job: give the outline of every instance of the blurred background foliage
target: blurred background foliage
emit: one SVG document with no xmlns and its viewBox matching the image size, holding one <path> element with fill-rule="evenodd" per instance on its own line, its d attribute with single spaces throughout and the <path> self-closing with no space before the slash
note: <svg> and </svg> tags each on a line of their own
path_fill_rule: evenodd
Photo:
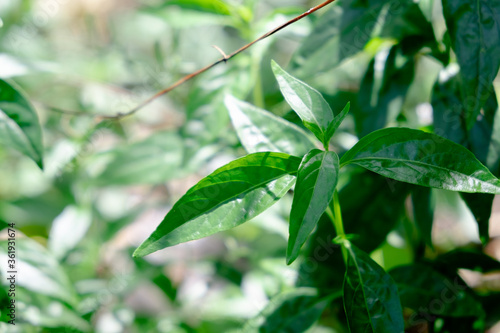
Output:
<svg viewBox="0 0 500 333">
<path fill-rule="evenodd" d="M 245 326 L 245 331 L 274 332 L 272 321 L 299 313 L 305 308 L 310 319 L 320 318 L 307 332 L 346 332 L 346 323 L 339 298 L 344 269 L 340 251 L 330 240 L 336 235 L 327 218 L 321 221 L 300 262 L 285 266 L 290 195 L 251 222 L 221 234 L 169 248 L 142 259 L 133 259 L 131 253 L 155 228 L 175 201 L 202 177 L 245 152 L 234 131 L 223 98 L 227 93 L 302 125 L 281 96 L 269 65 L 272 58 L 322 93 L 337 113 L 351 100 L 351 112 L 331 144 L 340 155 L 367 133 L 386 126 L 403 126 L 431 131 L 467 146 L 498 177 L 500 160 L 496 94 L 491 94 L 470 133 L 457 111 L 460 67 L 453 52 L 439 0 L 404 1 L 342 0 L 291 26 L 155 101 L 130 117 L 115 121 L 100 117 L 125 112 L 178 79 L 220 58 L 214 45 L 229 53 L 319 2 L 297 0 L 99 0 L 10 0 L 0 2 L 0 77 L 16 83 L 35 106 L 43 129 L 44 171 L 32 161 L 6 146 L 0 145 L 0 220 L 16 224 L 19 273 L 17 293 L 17 326 L 0 323 L 1 332 L 227 332 Z M 395 268 L 393 276 L 401 285 L 419 273 L 428 280 L 415 282 L 417 291 L 405 293 L 407 319 L 438 297 L 444 279 L 459 279 L 470 297 L 432 314 L 437 321 L 407 324 L 424 332 L 471 332 L 480 327 L 493 327 L 500 318 L 498 263 L 500 256 L 500 208 L 489 195 L 462 196 L 452 192 L 424 189 L 402 184 L 354 167 L 343 173 L 339 183 L 346 232 L 359 234 L 353 241 L 386 269 L 417 262 L 426 267 Z M 267 309 L 268 326 L 262 325 L 257 314 L 276 296 Z M 317 288 L 324 303 L 310 302 L 315 289 L 296 289 L 296 286 Z M 433 280 L 437 291 L 420 298 L 428 282 Z M 285 314 L 272 309 L 284 303 Z M 4 240 L 0 260 L 6 263 Z M 9 301 L 4 291 L 0 291 L 2 302 Z M 285 303 L 291 293 L 297 302 Z"/>
</svg>

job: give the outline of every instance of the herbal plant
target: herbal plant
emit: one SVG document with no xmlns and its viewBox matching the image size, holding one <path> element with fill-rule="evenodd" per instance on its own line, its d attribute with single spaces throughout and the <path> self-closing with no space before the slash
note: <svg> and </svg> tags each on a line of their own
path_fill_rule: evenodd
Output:
<svg viewBox="0 0 500 333">
<path fill-rule="evenodd" d="M 173 207 L 150 237 L 134 252 L 134 256 L 141 257 L 161 249 L 235 227 L 253 218 L 274 204 L 295 185 L 290 215 L 289 235 L 286 261 L 289 265 L 298 258 L 302 247 L 324 213 L 330 217 L 337 235 L 332 241 L 341 245 L 346 268 L 342 291 L 344 308 L 350 332 L 404 332 L 404 320 L 397 286 L 392 277 L 365 252 L 356 247 L 350 240 L 354 235 L 345 235 L 337 187 L 339 175 L 343 167 L 353 164 L 397 181 L 428 187 L 462 192 L 500 194 L 500 181 L 464 147 L 434 134 L 407 128 L 385 128 L 366 135 L 340 158 L 335 151 L 329 151 L 330 141 L 349 111 L 349 103 L 335 116 L 329 105 L 319 92 L 286 72 L 274 61 L 272 67 L 284 98 L 301 119 L 304 125 L 320 142 L 324 150 L 316 149 L 306 134 L 293 124 L 229 96 L 225 100 L 234 120 L 240 119 L 237 114 L 242 113 L 248 120 L 259 119 L 273 123 L 266 132 L 253 123 L 237 124 L 239 139 L 249 154 L 218 169 L 191 188 Z"/>
<path fill-rule="evenodd" d="M 6 278 L 0 291 L 0 331 L 46 332 L 109 332 L 109 328 L 133 332 L 223 332 L 242 327 L 245 332 L 319 331 L 329 333 L 351 331 L 398 331 L 403 317 L 407 332 L 471 333 L 491 329 L 499 320 L 498 288 L 489 281 L 500 263 L 489 256 L 498 236 L 492 209 L 494 195 L 482 192 L 496 193 L 497 182 L 472 156 L 500 177 L 500 115 L 497 102 L 500 35 L 499 1 L 441 0 L 328 0 L 304 13 L 310 2 L 190 0 L 146 1 L 132 9 L 127 2 L 113 2 L 120 11 L 87 12 L 84 25 L 63 13 L 81 13 L 81 1 L 13 1 L 0 9 L 0 229 L 16 228 L 16 248 L 21 274 L 14 298 L 18 307 L 16 327 L 10 327 L 3 306 L 12 302 Z M 153 236 L 136 252 L 139 256 L 160 248 L 231 228 L 269 209 L 249 223 L 213 238 L 168 249 L 156 257 L 132 258 L 132 252 L 147 235 L 137 233 L 158 221 L 150 216 L 186 192 L 175 183 L 210 174 L 213 165 L 242 155 L 242 145 L 249 155 L 232 162 L 200 182 L 179 201 Z M 269 66 L 271 57 L 286 65 L 289 72 L 322 92 L 315 95 L 274 66 L 290 104 L 297 111 L 288 113 Z M 192 309 L 191 271 L 202 271 L 207 293 L 195 296 L 196 313 Z M 184 248 L 203 248 L 206 244 L 223 246 L 225 251 L 185 257 Z M 262 313 L 249 320 L 256 312 L 254 294 L 248 284 L 261 289 L 259 305 L 270 299 Z M 138 294 L 148 303 L 157 298 L 168 305 L 168 310 L 145 310 Z M 472 229 L 456 236 L 464 221 L 477 222 L 479 240 Z M 0 245 L 0 258 L 6 264 L 7 246 L 5 239 Z M 291 217 L 288 237 L 279 230 Z M 453 202 L 444 219 L 445 200 Z M 335 132 L 344 111 L 349 113 Z M 481 279 L 480 283 L 466 279 L 472 275 Z M 370 324 L 360 329 L 355 326 L 368 320 Z M 231 121 L 241 143 L 229 128 Z M 280 211 L 292 204 L 291 214 Z M 32 158 L 30 162 L 9 148 Z M 245 311 L 231 305 L 245 303 Z M 135 239 L 125 247 L 122 239 Z M 424 130 L 399 129 L 396 125 Z M 217 44 L 221 57 L 210 45 Z M 446 221 L 451 230 L 441 230 Z M 466 192 L 453 193 L 432 188 Z M 187 273 L 179 278 L 178 268 Z"/>
</svg>

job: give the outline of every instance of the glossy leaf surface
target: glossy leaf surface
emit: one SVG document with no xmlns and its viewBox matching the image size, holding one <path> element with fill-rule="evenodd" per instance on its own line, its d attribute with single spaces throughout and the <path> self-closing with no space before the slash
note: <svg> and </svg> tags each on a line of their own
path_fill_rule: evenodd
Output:
<svg viewBox="0 0 500 333">
<path fill-rule="evenodd" d="M 460 92 L 460 80 L 457 74 L 444 80 L 437 82 L 434 87 L 432 105 L 433 109 L 434 131 L 442 136 L 466 147 L 498 178 L 500 171 L 499 167 L 500 163 L 499 147 L 500 117 L 496 96 L 492 94 L 488 99 L 483 107 L 483 114 L 474 124 L 471 130 L 467 132 L 465 120 L 466 110 Z M 494 196 L 490 194 L 474 193 L 461 193 L 462 198 L 470 209 L 474 216 L 478 225 L 480 237 L 484 244 L 489 240 L 489 224 Z"/>
<path fill-rule="evenodd" d="M 326 146 L 333 135 L 331 124 L 334 118 L 334 114 L 326 101 L 318 91 L 301 81 L 292 76 L 282 69 L 276 62 L 272 61 L 272 68 L 278 82 L 281 91 L 286 100 L 291 107 L 300 117 L 307 128 Z"/>
<path fill-rule="evenodd" d="M 229 111 L 233 125 L 240 141 L 248 153 L 262 152 L 266 151 L 281 152 L 296 156 L 303 156 L 310 150 L 315 148 L 314 143 L 306 132 L 296 125 L 269 112 L 237 99 L 228 95 L 225 100 L 225 104 Z"/>
<path fill-rule="evenodd" d="M 453 281 L 426 265 L 422 264 L 413 264 L 415 265 L 400 266 L 390 271 L 391 275 L 397 284 L 402 305 L 409 308 L 422 312 L 423 319 L 427 315 L 431 314 L 443 316 L 458 317 L 475 316 L 480 317 L 482 314 L 481 306 L 467 290 L 468 289 L 457 280 Z"/>
<path fill-rule="evenodd" d="M 482 107 L 492 91 L 491 85 L 498 72 L 500 64 L 500 12 L 500 2 L 496 0 L 492 1 L 482 0 L 477 1 L 471 0 L 443 0 L 443 11 L 451 41 L 461 69 L 462 87 L 462 99 L 466 108 L 467 129 L 471 129 L 476 121 Z"/>
<path fill-rule="evenodd" d="M 500 193 L 500 181 L 483 165 L 479 162 L 473 154 L 462 146 L 434 134 L 428 133 L 422 131 L 404 128 L 388 128 L 373 132 L 363 138 L 341 158 L 341 166 L 352 163 L 359 165 L 367 169 L 393 179 L 409 183 L 430 187 L 463 192 Z"/>
<path fill-rule="evenodd" d="M 38 117 L 33 107 L 30 103 L 18 90 L 15 86 L 4 80 L 0 79 L 0 143 L 15 149 L 34 160 L 41 169 L 43 166 L 43 155 L 42 132 Z"/>
<path fill-rule="evenodd" d="M 297 181 L 290 216 L 290 222 L 288 247 L 287 252 L 287 264 L 292 263 L 297 257 L 302 246 L 312 232 L 331 200 L 337 184 L 338 179 L 339 161 L 337 154 L 333 152 L 325 152 L 320 150 L 314 149 L 304 156 L 297 175 Z"/>
<path fill-rule="evenodd" d="M 375 333 L 390 332 L 404 332 L 404 327 L 403 315 L 396 285 L 391 276 L 387 273 L 364 252 L 353 245 L 347 244 L 348 260 L 344 283 L 344 305 L 350 332 L 371 332 Z"/>
<path fill-rule="evenodd" d="M 245 333 L 269 333 L 282 332 L 299 333 L 304 332 L 318 320 L 329 301 L 318 299 L 316 290 L 311 288 L 298 288 L 292 291 L 285 292 L 276 296 L 269 301 L 269 303 L 259 315 L 249 320 L 241 331 Z"/>
<path fill-rule="evenodd" d="M 134 256 L 141 257 L 163 248 L 191 240 L 198 239 L 225 230 L 232 228 L 253 218 L 276 202 L 288 191 L 295 181 L 295 176 L 300 164 L 300 158 L 281 153 L 254 153 L 236 160 L 218 169 L 190 189 L 173 207 L 150 237 L 135 251 Z"/>
</svg>

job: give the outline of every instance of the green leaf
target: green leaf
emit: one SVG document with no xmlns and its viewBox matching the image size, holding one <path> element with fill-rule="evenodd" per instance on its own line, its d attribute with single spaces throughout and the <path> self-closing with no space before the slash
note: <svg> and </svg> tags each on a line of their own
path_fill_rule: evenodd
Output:
<svg viewBox="0 0 500 333">
<path fill-rule="evenodd" d="M 40 168 L 43 168 L 43 153 L 42 132 L 38 117 L 33 107 L 30 103 L 20 92 L 18 87 L 4 80 L 0 79 L 0 143 L 15 149 L 34 160 Z"/>
<path fill-rule="evenodd" d="M 358 99 L 361 106 L 358 113 L 355 113 L 356 125 L 356 129 L 361 137 L 375 130 L 385 127 L 388 123 L 395 122 L 402 109 L 405 99 L 406 94 L 414 77 L 415 65 L 414 57 L 405 55 L 403 53 L 400 45 L 396 45 L 390 49 L 385 60 L 383 68 L 379 69 L 380 65 L 375 59 L 372 60 L 360 86 L 360 91 Z"/>
<path fill-rule="evenodd" d="M 390 271 L 391 275 L 396 282 L 403 307 L 407 307 L 419 312 L 416 316 L 428 317 L 429 314 L 453 317 L 481 317 L 483 313 L 480 303 L 466 290 L 469 289 L 457 280 L 452 281 L 425 264 L 415 264 L 414 265 L 400 266 Z"/>
<path fill-rule="evenodd" d="M 169 180 L 179 174 L 183 156 L 183 142 L 177 134 L 170 132 L 158 132 L 144 140 L 120 147 L 104 153 L 112 156 L 111 162 L 105 168 L 101 174 L 96 179 L 97 184 L 102 186 L 117 185 L 146 184 L 155 184 Z"/>
<path fill-rule="evenodd" d="M 57 259 L 41 245 L 28 237 L 21 238 L 18 231 L 16 233 L 16 269 L 19 273 L 16 282 L 18 286 L 25 288 L 31 292 L 46 295 L 58 299 L 76 307 L 77 301 L 76 293 L 72 284 L 65 272 L 59 264 Z M 0 261 L 7 263 L 8 258 L 7 247 L 7 240 L 0 242 Z M 2 283 L 6 285 L 8 281 L 3 279 Z"/>
<path fill-rule="evenodd" d="M 443 11 L 451 41 L 461 69 L 462 86 L 462 99 L 466 108 L 466 119 L 467 129 L 471 129 L 476 121 L 481 109 L 492 92 L 491 85 L 498 72 L 500 65 L 500 13 L 500 1 L 450 0 L 443 0 Z"/>
<path fill-rule="evenodd" d="M 321 17 L 311 33 L 305 40 L 293 58 L 293 64 L 297 69 L 296 74 L 301 77 L 310 77 L 317 73 L 323 72 L 333 68 L 339 64 L 345 59 L 361 51 L 372 36 L 373 29 L 378 23 L 378 16 L 383 7 L 386 2 L 379 0 L 364 1 L 364 0 L 343 0 L 333 3 L 330 9 Z"/>
<path fill-rule="evenodd" d="M 350 332 L 369 332 L 378 333 L 387 332 L 404 332 L 404 323 L 402 310 L 396 285 L 392 278 L 376 263 L 364 252 L 349 243 L 344 243 L 348 253 L 348 260 L 344 283 L 344 305 Z"/>
<path fill-rule="evenodd" d="M 321 216 L 325 211 L 333 196 L 338 180 L 339 160 L 337 154 L 333 152 L 326 152 L 316 149 L 314 149 L 304 156 L 298 171 L 297 180 L 290 215 L 289 239 L 287 253 L 287 264 L 291 264 L 298 256 L 300 249 L 315 227 Z"/>
<path fill-rule="evenodd" d="M 348 102 L 343 109 L 333 120 L 330 124 L 330 125 L 327 131 L 328 135 L 328 136 L 332 137 L 335 132 L 339 127 L 344 120 L 348 113 L 350 109 L 350 102 Z"/>
<path fill-rule="evenodd" d="M 291 187 L 295 180 L 295 176 L 300 164 L 300 158 L 281 153 L 254 153 L 236 160 L 218 169 L 190 189 L 173 207 L 150 237 L 134 252 L 134 256 L 139 257 L 152 253 L 158 250 L 184 242 L 197 239 L 225 230 L 235 227 L 253 218 L 272 205 L 282 197 Z"/>
<path fill-rule="evenodd" d="M 460 82 L 457 74 L 435 83 L 432 103 L 433 109 L 434 131 L 444 137 L 462 145 L 470 149 L 478 159 L 482 163 L 497 177 L 500 173 L 499 165 L 500 161 L 498 134 L 500 129 L 500 114 L 495 94 L 491 94 L 483 107 L 483 112 L 470 131 L 467 131 L 465 121 L 465 107 L 460 94 Z M 481 240 L 484 244 L 488 242 L 489 236 L 489 223 L 494 195 L 478 193 L 461 193 L 462 198 L 470 209 L 477 223 Z"/>
<path fill-rule="evenodd" d="M 346 234 L 355 234 L 356 238 L 351 242 L 364 251 L 369 253 L 378 247 L 385 241 L 388 234 L 396 225 L 400 220 L 404 213 L 405 201 L 409 188 L 408 184 L 389 179 L 372 172 L 361 169 L 362 172 L 358 172 L 352 175 L 348 184 L 343 187 L 339 193 L 340 206 L 342 207 L 342 215 Z"/>
<path fill-rule="evenodd" d="M 353 163 L 390 178 L 413 184 L 455 191 L 489 193 L 495 194 L 500 193 L 500 182 L 485 166 L 480 163 L 472 153 L 462 146 L 431 133 L 405 128 L 388 128 L 373 132 L 363 138 L 340 159 L 341 166 Z"/>
<path fill-rule="evenodd" d="M 271 333 L 280 332 L 299 333 L 304 332 L 318 320 L 324 309 L 329 304 L 329 299 L 318 299 L 316 290 L 311 288 L 297 288 L 297 289 L 280 294 L 272 298 L 260 314 L 246 322 L 241 333 Z"/>
<path fill-rule="evenodd" d="M 442 254 L 433 260 L 432 265 L 437 268 L 442 268 L 451 269 L 454 274 L 460 268 L 484 272 L 495 271 L 500 270 L 500 262 L 482 252 L 469 249 L 458 249 Z"/>
<path fill-rule="evenodd" d="M 217 0 L 169 0 L 164 2 L 163 6 L 169 6 L 174 5 L 184 9 L 188 9 L 217 14 L 224 15 L 230 15 L 231 11 L 229 6 L 223 1 Z"/>
<path fill-rule="evenodd" d="M 333 112 L 328 104 L 321 94 L 316 90 L 303 82 L 295 78 L 283 70 L 276 62 L 272 61 L 272 68 L 280 87 L 281 92 L 290 106 L 300 117 L 307 128 L 327 147 L 333 133 L 328 132 L 334 117 Z"/>
<path fill-rule="evenodd" d="M 314 143 L 306 132 L 296 125 L 267 111 L 258 108 L 250 104 L 241 101 L 229 95 L 227 95 L 225 100 L 233 125 L 242 144 L 248 153 L 262 152 L 266 151 L 281 152 L 296 156 L 302 156 L 315 147 Z"/>
<path fill-rule="evenodd" d="M 432 238 L 432 229 L 434 217 L 434 207 L 432 197 L 432 192 L 430 188 L 418 186 L 412 189 L 412 197 L 413 212 L 415 223 L 419 230 L 423 240 L 427 245 L 433 249 Z"/>
<path fill-rule="evenodd" d="M 82 240 L 90 226 L 92 221 L 91 212 L 87 209 L 74 206 L 68 206 L 63 211 L 53 222 L 50 230 L 49 241 L 49 248 L 56 258 L 60 260 Z"/>
</svg>

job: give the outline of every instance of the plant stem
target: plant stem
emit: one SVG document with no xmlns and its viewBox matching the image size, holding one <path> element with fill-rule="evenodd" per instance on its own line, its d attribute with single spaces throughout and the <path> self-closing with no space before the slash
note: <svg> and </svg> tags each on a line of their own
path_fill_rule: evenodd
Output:
<svg viewBox="0 0 500 333">
<path fill-rule="evenodd" d="M 342 218 L 341 209 L 339 201 L 338 191 L 335 189 L 333 200 L 331 201 L 332 207 L 328 206 L 326 211 L 328 215 L 332 221 L 337 235 L 341 239 L 345 239 L 345 235 Z M 344 261 L 347 264 L 348 253 L 343 242 L 341 244 L 342 248 L 342 252 Z M 333 207 L 333 212 L 332 210 Z"/>
</svg>

